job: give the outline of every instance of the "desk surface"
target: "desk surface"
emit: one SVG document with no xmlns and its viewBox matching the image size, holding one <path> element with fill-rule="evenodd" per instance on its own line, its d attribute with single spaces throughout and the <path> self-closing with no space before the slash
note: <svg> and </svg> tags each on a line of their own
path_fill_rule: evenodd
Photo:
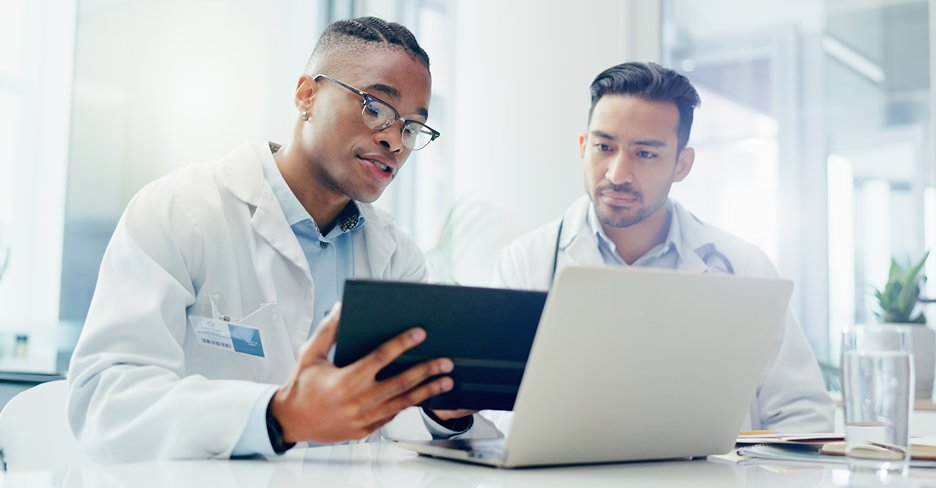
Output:
<svg viewBox="0 0 936 488">
<path fill-rule="evenodd" d="M 850 474 L 844 469 L 824 467 L 745 466 L 697 460 L 515 470 L 504 470 L 421 457 L 390 444 L 361 444 L 294 450 L 279 458 L 239 460 L 171 461 L 93 466 L 66 472 L 9 472 L 0 481 L 0 487 L 190 487 L 194 488 L 261 487 L 305 487 L 328 486 L 355 487 L 565 487 L 578 485 L 592 487 L 649 486 L 670 487 L 683 486 L 704 487 L 847 486 Z M 914 469 L 906 486 L 933 486 L 936 482 L 936 470 Z"/>
</svg>

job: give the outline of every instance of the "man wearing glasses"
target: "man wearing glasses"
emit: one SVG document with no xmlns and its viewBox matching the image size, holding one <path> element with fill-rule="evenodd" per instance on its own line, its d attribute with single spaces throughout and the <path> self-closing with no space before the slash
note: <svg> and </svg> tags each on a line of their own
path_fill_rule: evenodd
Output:
<svg viewBox="0 0 936 488">
<path fill-rule="evenodd" d="M 413 429 L 438 437 L 486 431 L 488 424 L 464 411 L 427 412 L 407 408 L 452 388 L 451 359 L 429 360 L 385 381 L 375 381 L 376 371 L 425 339 L 425 332 L 417 327 L 387 342 L 368 356 L 344 368 L 336 368 L 330 358 L 339 316 L 334 305 L 348 277 L 367 277 L 396 280 L 424 280 L 426 272 L 422 252 L 394 224 L 391 218 L 370 205 L 395 177 L 412 151 L 422 149 L 441 134 L 427 125 L 431 83 L 428 57 L 407 28 L 372 17 L 335 22 L 323 33 L 296 88 L 293 101 L 297 111 L 291 143 L 241 147 L 219 161 L 185 167 L 143 188 L 130 203 L 105 253 L 94 298 L 69 371 L 68 417 L 77 438 L 93 457 L 106 462 L 164 458 L 197 458 L 282 453 L 298 442 L 329 443 L 365 438 L 381 429 L 388 436 L 413 436 Z"/>
</svg>

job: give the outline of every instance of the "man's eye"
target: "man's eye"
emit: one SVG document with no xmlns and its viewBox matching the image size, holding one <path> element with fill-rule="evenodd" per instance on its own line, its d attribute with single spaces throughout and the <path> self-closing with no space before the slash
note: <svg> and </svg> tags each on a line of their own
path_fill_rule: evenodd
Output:
<svg viewBox="0 0 936 488">
<path fill-rule="evenodd" d="M 429 135 L 431 134 L 430 131 L 423 126 L 419 124 L 411 123 L 413 124 L 408 124 L 404 126 L 404 131 L 409 134 L 414 136 L 418 135 L 422 133 Z"/>
<path fill-rule="evenodd" d="M 657 156 L 655 153 L 647 151 L 638 151 L 636 154 L 638 157 L 646 159 L 651 159 L 656 157 Z"/>
<path fill-rule="evenodd" d="M 376 116 L 380 115 L 381 111 L 381 107 L 379 103 L 374 102 L 370 102 L 365 104 L 365 110 L 371 115 Z"/>
<path fill-rule="evenodd" d="M 596 149 L 601 152 L 608 152 L 612 151 L 612 149 L 610 145 L 602 143 L 598 143 L 596 144 L 595 145 Z"/>
</svg>

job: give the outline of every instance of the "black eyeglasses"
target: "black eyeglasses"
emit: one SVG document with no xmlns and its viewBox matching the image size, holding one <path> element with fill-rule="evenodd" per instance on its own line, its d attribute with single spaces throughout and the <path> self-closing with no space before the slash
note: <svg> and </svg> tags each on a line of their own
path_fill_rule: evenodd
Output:
<svg viewBox="0 0 936 488">
<path fill-rule="evenodd" d="M 380 99 L 326 75 L 316 74 L 312 80 L 322 78 L 331 81 L 363 98 L 362 119 L 366 126 L 375 131 L 382 131 L 393 125 L 398 120 L 402 120 L 401 133 L 402 143 L 406 147 L 414 151 L 421 149 L 440 136 L 439 132 L 420 122 L 403 118 L 395 108 Z"/>
</svg>

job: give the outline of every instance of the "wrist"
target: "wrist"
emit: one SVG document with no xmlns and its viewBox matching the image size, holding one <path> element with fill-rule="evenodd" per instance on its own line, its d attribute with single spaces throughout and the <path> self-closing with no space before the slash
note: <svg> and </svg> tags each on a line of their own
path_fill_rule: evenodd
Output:
<svg viewBox="0 0 936 488">
<path fill-rule="evenodd" d="M 273 409 L 275 394 L 273 399 L 271 399 L 266 411 L 266 425 L 269 438 L 273 451 L 277 454 L 282 454 L 296 445 L 296 442 L 288 442 L 285 437 L 282 425 L 274 414 Z"/>
</svg>

